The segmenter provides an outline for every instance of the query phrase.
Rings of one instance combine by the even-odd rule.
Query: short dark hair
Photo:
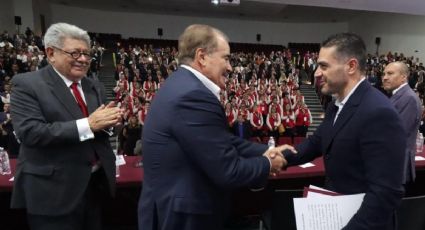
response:
[[[336,52],[337,58],[354,58],[358,60],[359,66],[360,71],[364,73],[366,70],[366,46],[363,40],[359,35],[352,33],[339,33],[329,37],[323,42],[321,46],[325,48],[336,47]]]

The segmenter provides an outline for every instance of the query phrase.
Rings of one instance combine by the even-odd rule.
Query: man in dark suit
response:
[[[285,163],[279,152],[287,148],[294,150],[289,145],[268,149],[265,145],[248,142],[229,133],[225,112],[219,100],[219,91],[224,88],[227,75],[232,69],[229,62],[230,50],[227,37],[220,31],[207,25],[190,25],[179,38],[179,69],[168,78],[155,97],[153,101],[143,129],[142,151],[144,158],[144,177],[142,193],[139,203],[139,230],[188,230],[193,229],[214,230],[221,229],[229,190],[244,186],[256,187],[265,185],[270,172],[278,171]]]
[[[391,62],[385,68],[382,80],[383,88],[392,94],[390,100],[398,112],[404,125],[405,130],[407,134],[407,147],[405,151],[405,162],[403,178],[403,183],[408,184],[414,182],[415,178],[415,165],[416,143],[416,139],[422,116],[422,106],[418,96],[416,94],[410,87],[408,84],[409,68],[404,62]]]
[[[252,130],[251,129],[251,125],[248,121],[244,119],[243,115],[239,114],[237,118],[237,120],[234,124],[232,128],[233,134],[241,138],[248,140],[250,139]]]
[[[318,60],[318,68],[315,74],[323,78],[321,86],[321,93],[328,95],[334,95],[336,99],[329,106],[326,112],[324,120],[313,135],[296,147],[298,155],[284,153],[289,165],[293,165],[308,162],[319,156],[323,156],[326,173],[325,186],[329,189],[342,194],[349,194],[366,193],[359,209],[343,229],[348,230],[377,230],[394,229],[394,214],[397,207],[400,203],[404,193],[402,181],[406,143],[404,128],[399,116],[387,97],[373,87],[365,79],[366,57],[366,50],[364,42],[359,36],[349,33],[342,33],[330,37],[322,43]]]
[[[11,204],[12,208],[26,208],[30,229],[50,229],[54,230],[63,229],[79,230],[84,229],[100,229],[100,199],[104,194],[113,195],[115,187],[115,158],[105,129],[113,126],[120,122],[122,112],[112,104],[105,105],[105,91],[98,82],[85,77],[90,64],[90,39],[87,32],[75,26],[64,23],[58,23],[50,26],[44,37],[46,52],[50,65],[38,71],[17,75],[12,79],[13,87],[11,97],[11,114],[13,126],[21,143],[15,178]]]

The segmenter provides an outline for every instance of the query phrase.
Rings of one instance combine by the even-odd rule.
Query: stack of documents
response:
[[[345,195],[341,195],[332,191],[326,190],[322,188],[310,185],[309,187],[304,189],[304,198],[294,198],[294,207],[297,230],[339,230],[343,228],[357,211],[361,205],[365,194]]]

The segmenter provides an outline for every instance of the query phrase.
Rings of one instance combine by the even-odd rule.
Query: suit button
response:
[[[325,154],[324,158],[325,160],[329,160],[330,158],[330,154]]]

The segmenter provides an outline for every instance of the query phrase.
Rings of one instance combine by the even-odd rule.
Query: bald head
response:
[[[402,84],[407,83],[409,74],[409,68],[405,63],[396,61],[398,62],[393,62],[388,64],[385,68],[384,72],[384,76],[382,77],[382,81],[384,89],[387,91],[392,91],[400,87]]]

